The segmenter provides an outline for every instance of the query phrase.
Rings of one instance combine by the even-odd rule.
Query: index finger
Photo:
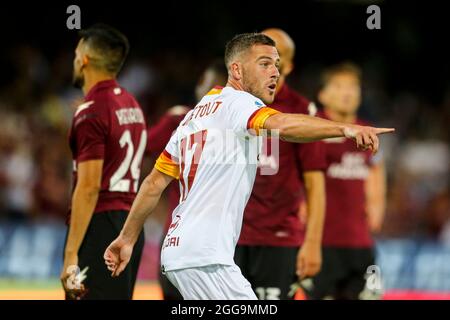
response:
[[[375,132],[377,135],[380,134],[390,133],[395,131],[395,128],[375,128]]]

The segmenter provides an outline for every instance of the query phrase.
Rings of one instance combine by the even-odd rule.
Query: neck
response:
[[[85,79],[84,84],[82,90],[85,96],[97,83],[98,83],[102,81],[112,80],[116,77],[110,74],[102,73],[94,72],[96,73],[86,72],[85,75]]]
[[[236,90],[245,91],[243,86],[239,81],[229,78],[226,85],[227,87],[231,87]]]
[[[352,123],[356,122],[356,114],[354,113],[346,113],[338,112],[329,108],[325,108],[325,113],[331,120],[344,123]]]

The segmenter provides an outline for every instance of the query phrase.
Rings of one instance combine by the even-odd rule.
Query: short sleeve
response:
[[[159,171],[172,177],[179,180],[179,173],[180,175],[179,166],[179,152],[178,146],[177,131],[170,139],[164,151],[160,155],[155,164],[155,168]]]
[[[74,134],[77,150],[77,161],[80,162],[89,160],[102,159],[104,158],[106,137],[107,133],[107,125],[105,119],[102,119],[101,114],[93,108],[88,112],[77,115],[74,120]]]
[[[264,126],[265,121],[272,115],[279,112],[273,109],[268,107],[259,99],[250,95],[241,95],[230,104],[231,109],[230,116],[231,125],[235,130],[245,132],[252,130],[259,136],[260,131]]]
[[[253,130],[257,134],[255,135],[260,135],[260,130],[264,128],[265,121],[272,115],[279,113],[280,112],[276,110],[268,107],[262,107],[254,112],[250,117],[247,122],[247,130]]]
[[[297,149],[298,158],[300,162],[301,171],[303,172],[308,171],[325,170],[327,166],[326,160],[325,149],[325,144],[321,141],[315,142],[298,144],[296,145]]]

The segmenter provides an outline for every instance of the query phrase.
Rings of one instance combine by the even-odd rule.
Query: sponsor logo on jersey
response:
[[[356,179],[363,180],[367,178],[369,171],[369,169],[366,163],[364,154],[360,153],[352,152],[348,152],[343,154],[342,158],[340,163],[334,163],[329,166],[327,173],[328,176],[332,178],[350,180]]]

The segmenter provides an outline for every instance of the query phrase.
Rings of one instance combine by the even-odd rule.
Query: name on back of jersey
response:
[[[183,126],[188,124],[191,120],[195,119],[200,118],[214,114],[218,109],[222,103],[222,101],[212,101],[214,102],[209,102],[201,105],[197,105],[190,113],[189,117],[182,123]]]
[[[115,111],[119,124],[120,125],[125,125],[129,124],[140,123],[145,124],[145,121],[143,113],[141,109],[139,108],[122,108]]]

